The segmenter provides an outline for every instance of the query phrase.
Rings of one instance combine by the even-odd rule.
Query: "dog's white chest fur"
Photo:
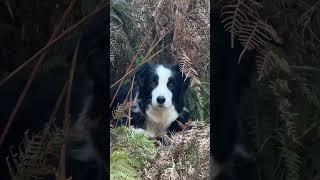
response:
[[[156,108],[149,106],[149,107],[146,112],[147,117],[146,126],[146,132],[148,136],[153,137],[159,136],[166,135],[167,131],[167,129],[171,124],[173,122],[177,119],[179,115],[176,110],[174,106],[173,105],[168,108]]]

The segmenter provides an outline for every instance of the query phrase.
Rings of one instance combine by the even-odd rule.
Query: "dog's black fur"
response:
[[[131,125],[136,128],[140,128],[145,129],[147,116],[146,112],[148,107],[151,103],[152,95],[152,91],[155,87],[152,85],[152,81],[157,80],[157,74],[155,73],[156,69],[160,64],[149,64],[145,64],[139,69],[135,75],[134,86],[133,85],[132,97],[134,98],[138,93],[137,97],[138,103],[133,107],[131,112],[132,116]],[[181,123],[185,124],[188,120],[190,115],[186,107],[186,92],[189,86],[190,82],[190,78],[185,77],[180,70],[178,65],[165,64],[161,64],[163,66],[168,69],[170,69],[173,74],[171,78],[171,82],[173,82],[173,85],[167,88],[172,92],[172,102],[175,109],[179,115],[178,119]],[[132,81],[126,84],[120,89],[119,93],[116,97],[111,109],[114,109],[117,104],[124,102],[131,85]],[[169,134],[173,132],[179,131],[183,130],[182,129],[175,120],[167,129]],[[123,119],[122,121],[116,121],[122,125],[127,124],[127,120]],[[113,97],[115,90],[114,88],[110,96]]]

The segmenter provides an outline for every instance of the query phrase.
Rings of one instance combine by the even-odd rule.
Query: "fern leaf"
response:
[[[252,0],[248,1],[242,0],[238,0],[235,4],[229,5],[225,5],[222,9],[222,16],[227,16],[222,21],[222,23],[225,23],[225,29],[231,33],[231,45],[233,49],[234,43],[234,37],[236,36],[238,37],[243,48],[238,60],[239,63],[247,50],[250,50],[255,48],[260,49],[264,49],[270,43],[268,42],[274,41],[278,43],[282,43],[280,39],[273,27],[260,19],[257,10],[261,7],[260,3]]]
[[[277,6],[281,8],[285,8],[288,7],[288,2],[290,1],[282,0],[273,0],[273,3],[277,5]]]
[[[280,132],[277,132],[278,135],[280,143],[280,148],[279,146],[280,152],[280,156],[282,160],[284,166],[286,170],[285,173],[287,179],[294,180],[299,180],[301,176],[303,161],[302,157],[300,156],[298,151],[293,149],[289,148],[289,145],[285,136],[284,133]]]
[[[315,91],[313,86],[306,82],[307,80],[303,78],[299,77],[297,78],[298,84],[302,92],[308,101],[313,105],[319,109],[320,109],[320,101],[318,96]]]
[[[297,139],[298,135],[296,129],[296,124],[295,120],[298,115],[299,114],[290,112],[291,103],[289,101],[288,96],[291,91],[289,88],[286,80],[277,79],[277,80],[272,82],[270,86],[270,87],[273,91],[273,94],[277,97],[279,105],[278,104],[278,109],[280,113],[281,120],[283,121],[287,130],[288,137],[297,145],[302,145],[300,141]]]
[[[288,84],[286,80],[278,79],[274,80],[276,81],[271,81],[271,83],[269,87],[273,90],[273,94],[278,97],[282,97],[287,94],[291,92],[291,91],[288,86]]]
[[[280,69],[285,72],[288,73],[290,73],[290,68],[288,63],[285,59],[280,57],[271,50],[263,50],[265,51],[261,51],[261,55],[258,56],[256,61],[257,65],[258,81],[259,81],[267,76],[275,69]]]
[[[222,12],[221,16],[226,16],[226,18],[222,20],[222,23],[226,23],[224,27],[225,27],[225,29],[231,33],[231,47],[234,48],[234,40],[235,36],[240,29],[241,29],[241,25],[243,24],[243,21],[248,21],[251,17],[255,17],[256,12],[252,10],[255,9],[250,7],[242,0],[238,0],[236,4],[228,5],[224,5],[226,6],[222,7]]]
[[[249,50],[257,48],[258,50],[267,48],[270,41],[274,41],[280,43],[281,41],[277,34],[271,26],[260,20],[257,20],[257,22],[248,21],[244,23],[238,33],[239,39],[240,42],[243,47],[243,49],[239,57],[238,62],[239,64],[244,54],[247,50]]]
[[[190,77],[191,79],[191,86],[194,86],[196,84],[200,85],[200,80],[199,80],[197,71],[192,67],[192,62],[191,60],[183,50],[182,51],[181,49],[182,53],[179,53],[178,59],[179,63],[179,67],[181,71],[186,77],[186,78]]]
[[[60,148],[64,142],[64,137],[62,129],[54,128],[46,129],[38,134],[32,135],[30,139],[27,130],[23,142],[24,148],[18,147],[19,153],[14,153],[12,149],[10,151],[10,155],[7,159],[7,164],[10,171],[11,176],[15,178],[12,179],[18,178],[27,179],[32,177],[36,179],[39,179],[47,176],[54,175],[56,167],[54,167],[54,161],[59,159]]]
[[[116,108],[116,109],[112,111],[113,120],[119,120],[123,118],[128,116],[128,111],[130,103],[129,102],[125,102],[121,104],[118,104]]]

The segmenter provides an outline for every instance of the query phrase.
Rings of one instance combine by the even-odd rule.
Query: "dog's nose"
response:
[[[157,101],[159,104],[163,104],[165,101],[166,100],[165,97],[161,96],[159,96],[157,97]]]

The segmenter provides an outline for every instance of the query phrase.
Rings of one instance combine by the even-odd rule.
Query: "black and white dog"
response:
[[[190,83],[190,79],[185,77],[180,70],[178,65],[160,64],[144,64],[135,75],[135,83],[133,89],[133,93],[132,118],[131,125],[138,130],[143,130],[145,135],[149,137],[156,137],[165,135],[169,132],[177,131],[181,130],[181,128],[176,120],[178,119],[183,124],[187,122],[189,117],[189,112],[185,105],[186,92]],[[129,89],[130,83],[123,87],[112,106],[112,107],[124,101]]]

